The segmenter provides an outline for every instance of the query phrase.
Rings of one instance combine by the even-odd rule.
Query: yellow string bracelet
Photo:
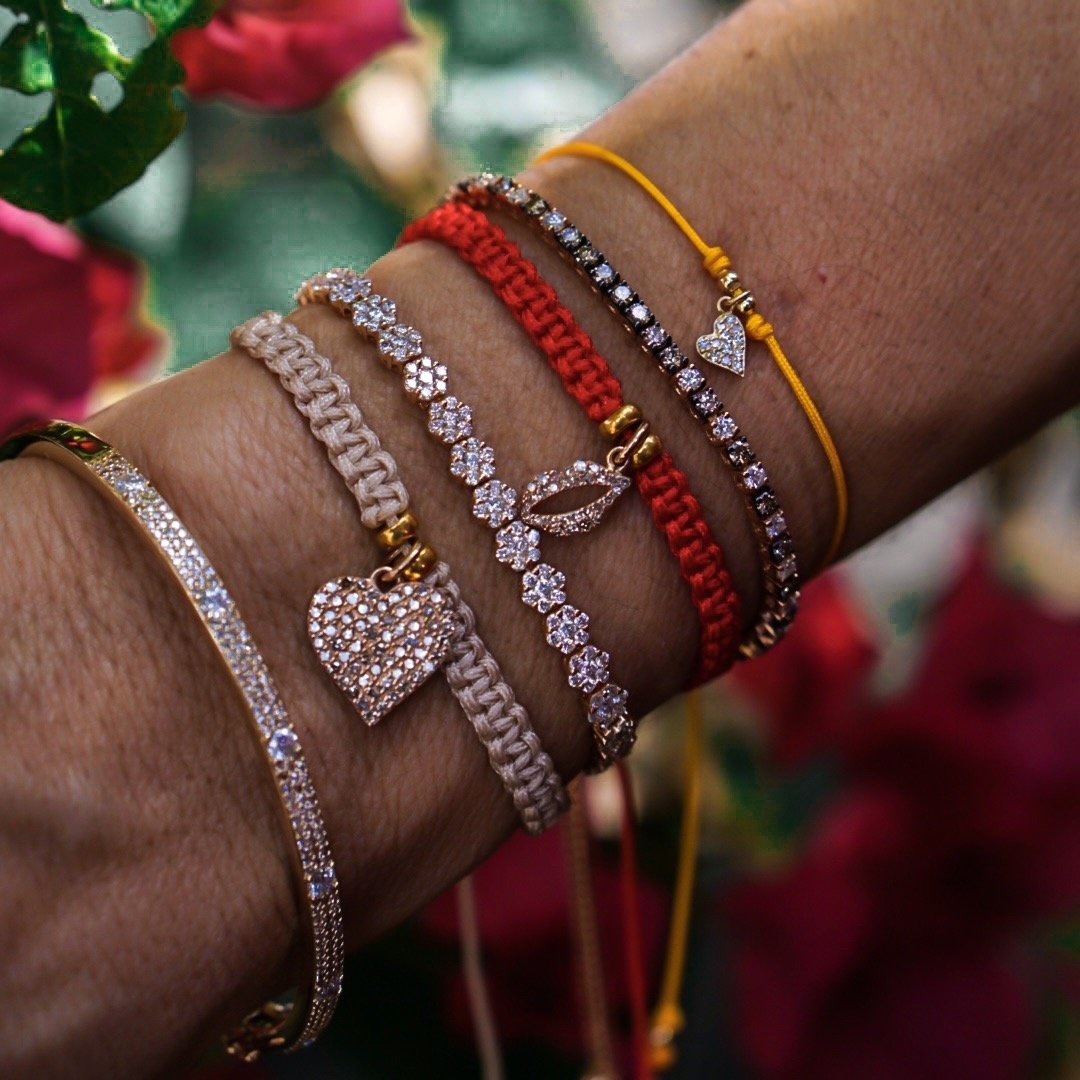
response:
[[[597,160],[616,168],[635,182],[659,205],[702,256],[704,269],[720,284],[726,295],[721,301],[721,311],[733,310],[743,318],[746,335],[764,344],[792,390],[824,452],[833,478],[836,503],[835,528],[821,567],[829,565],[838,553],[847,527],[848,497],[845,475],[838,451],[826,425],[812,398],[776,338],[773,326],[755,309],[752,295],[743,288],[732,268],[731,260],[722,247],[706,243],[673,203],[655,183],[635,166],[611,150],[589,142],[575,141],[552,148],[535,158],[537,164],[559,157],[582,157]]]

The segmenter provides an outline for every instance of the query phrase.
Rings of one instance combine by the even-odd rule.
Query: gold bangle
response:
[[[340,994],[344,949],[341,906],[336,874],[319,804],[298,738],[259,652],[218,574],[174,511],[137,468],[111,446],[82,427],[58,421],[17,434],[0,446],[0,462],[27,453],[52,459],[91,480],[95,487],[117,501],[166,562],[221,656],[245,705],[252,726],[271,771],[291,840],[291,856],[300,896],[301,921],[312,951],[312,977],[308,985],[262,1006],[225,1037],[228,1052],[251,1062],[267,1049],[294,1050],[311,1042],[328,1023]]]

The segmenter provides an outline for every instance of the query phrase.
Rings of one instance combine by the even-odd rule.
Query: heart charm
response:
[[[596,462],[580,460],[565,469],[548,471],[537,476],[527,484],[523,492],[521,517],[527,523],[554,536],[567,536],[589,531],[596,526],[621,493],[629,487],[630,481],[626,475]],[[552,496],[561,492],[590,487],[604,489],[602,493],[583,506],[569,511],[554,513],[538,513],[535,508]]]
[[[709,363],[740,376],[745,374],[746,338],[745,329],[739,317],[730,311],[722,314],[714,321],[712,333],[699,337],[696,343],[696,349],[699,356]]]
[[[385,591],[372,579],[343,577],[327,583],[313,596],[308,613],[308,632],[319,660],[368,725],[373,725],[428,679],[440,667],[460,629],[456,608],[448,592],[424,582],[404,582]]]

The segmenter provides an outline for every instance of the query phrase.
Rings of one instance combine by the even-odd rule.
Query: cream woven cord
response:
[[[349,387],[306,335],[276,312],[265,312],[232,331],[232,345],[265,363],[280,379],[356,500],[365,528],[379,529],[409,508],[409,498],[391,454],[384,450],[351,397]],[[432,578],[453,597],[464,632],[454,643],[443,669],[447,682],[485,748],[492,767],[507,790],[527,832],[539,833],[555,822],[567,805],[567,794],[548,754],[543,751],[527,713],[503,678],[500,667],[476,632],[475,618],[444,563],[439,563]]]

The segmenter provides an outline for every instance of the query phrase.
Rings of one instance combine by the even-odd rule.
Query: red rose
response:
[[[226,0],[206,27],[182,31],[173,38],[173,51],[187,71],[186,90],[193,98],[221,95],[248,106],[276,110],[302,109],[315,105],[370,57],[387,46],[408,37],[399,0]]]
[[[80,416],[95,378],[127,372],[147,360],[159,343],[159,334],[144,320],[138,309],[143,280],[137,263],[127,255],[92,245],[68,228],[0,201],[0,434],[23,421],[61,415],[69,419]]]

